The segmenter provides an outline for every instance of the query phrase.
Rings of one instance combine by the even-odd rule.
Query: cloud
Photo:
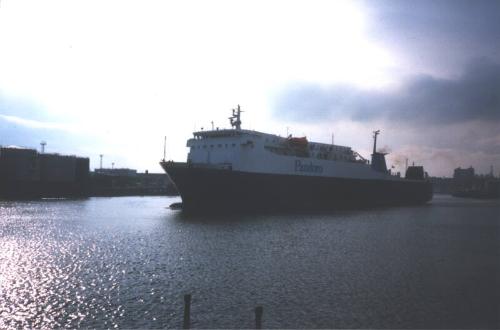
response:
[[[90,158],[90,168],[99,167],[99,154],[104,154],[104,166],[110,167],[112,162],[121,167],[132,166],[141,170],[147,169],[157,172],[161,172],[158,162],[161,152],[161,139],[159,135],[157,144],[147,132],[141,134],[141,139],[136,139],[134,133],[125,138],[121,130],[116,135],[114,130],[104,131],[96,127],[98,125],[90,125],[83,122],[69,121],[60,121],[60,117],[49,116],[43,108],[28,100],[23,101],[18,99],[0,94],[0,146],[7,146],[12,145],[29,148],[39,148],[41,141],[47,141],[46,151],[50,153],[74,154]],[[122,129],[124,125],[115,125],[115,129]],[[155,157],[150,157],[151,149],[153,149]],[[136,132],[128,125],[129,132]],[[140,126],[141,121],[137,120]],[[158,143],[158,153],[156,149]]]
[[[110,148],[102,142],[97,140],[94,136],[87,133],[81,130],[74,131],[68,126],[62,124],[35,120],[12,116],[0,115],[0,146],[8,146],[12,145],[35,149],[39,149],[41,140],[48,142],[45,150],[50,153],[73,154],[84,157],[89,157],[91,162],[91,168],[98,166],[99,157],[98,154],[102,153],[102,149],[96,149],[96,146],[102,146],[107,152]],[[116,154],[111,157],[111,153],[106,153],[106,165],[112,161],[122,165],[126,162]]]
[[[46,141],[48,144],[46,150],[49,152],[57,152],[71,154],[78,154],[87,157],[89,153],[85,146],[91,144],[95,144],[95,139],[89,130],[80,125],[69,123],[58,122],[51,120],[44,107],[26,97],[24,99],[13,96],[8,96],[4,93],[0,92],[0,145],[14,145],[31,148],[38,148],[41,141]]]
[[[427,72],[438,72],[448,74],[467,63],[471,58],[482,56],[497,60],[500,56],[500,44],[497,39],[500,34],[500,2],[487,0],[468,1],[464,0],[435,0],[401,1],[383,0],[381,1],[363,1],[370,18],[370,25],[368,30],[372,38],[404,56],[405,60]]]
[[[361,131],[364,135],[374,129],[381,129],[383,133],[380,147],[387,143],[392,151],[387,157],[389,164],[394,165],[398,171],[403,171],[406,158],[423,165],[431,175],[450,176],[454,167],[474,166],[479,173],[487,173],[491,164],[500,169],[500,137],[498,129],[500,122],[500,65],[486,59],[479,59],[470,62],[456,79],[445,79],[427,75],[415,75],[403,81],[398,88],[383,90],[368,90],[350,85],[338,85],[325,86],[310,84],[297,84],[283,90],[274,98],[273,115],[282,120],[288,120],[291,125],[305,125],[318,128],[339,130],[348,123],[356,123],[359,127],[356,134],[350,134],[350,140],[344,143],[358,150],[363,146],[357,137]]]
[[[15,117],[0,115],[0,129],[2,133],[0,140],[0,145],[15,145],[32,148],[37,148],[41,140],[49,141],[51,146],[65,144],[68,140],[68,134],[63,131],[44,128],[40,127],[37,125],[25,125],[24,120]]]
[[[35,135],[40,142],[38,136],[54,136],[59,138],[64,135],[80,135],[86,132],[88,134],[91,132],[89,128],[86,129],[81,123],[62,122],[60,116],[56,122],[43,105],[34,101],[25,95],[24,98],[8,95],[0,90],[0,124],[2,128],[2,140],[14,140],[12,143],[24,144],[32,141]]]
[[[30,128],[40,129],[53,130],[60,130],[72,132],[76,132],[78,127],[73,127],[69,125],[59,123],[47,122],[35,120],[27,119],[16,116],[6,115],[0,114],[0,118],[1,118],[8,122]]]
[[[9,94],[2,90],[0,90],[0,114],[6,116],[12,116],[26,118],[30,118],[37,121],[43,121],[48,119],[47,115],[46,110],[41,104],[36,102],[27,96],[17,97],[15,95]]]
[[[335,85],[327,88],[317,85],[310,84],[304,85],[296,85],[284,90],[276,97],[274,105],[274,115],[298,121],[319,121],[337,119],[347,119],[364,122],[378,120],[389,120],[408,125],[428,125],[451,124],[475,120],[494,121],[500,121],[500,65],[484,59],[479,59],[470,62],[461,76],[456,79],[442,79],[426,75],[414,76],[408,79],[397,89],[381,91],[377,90],[365,90],[349,85]]]

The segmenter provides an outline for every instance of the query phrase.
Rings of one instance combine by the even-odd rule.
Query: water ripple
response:
[[[248,328],[253,326],[253,307],[264,305],[264,326],[272,328],[419,328],[500,328],[498,312],[499,274],[499,202],[477,203],[438,196],[431,205],[424,207],[335,212],[327,215],[280,215],[205,217],[187,217],[165,207],[174,201],[168,198],[96,198],[70,201],[58,200],[30,202],[0,202],[0,329],[27,328],[179,328],[182,324],[182,295],[193,293],[192,326],[207,328]]]

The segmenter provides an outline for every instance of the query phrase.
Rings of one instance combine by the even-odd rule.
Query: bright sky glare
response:
[[[244,111],[243,127],[285,135],[287,125],[294,134],[329,143],[332,131],[336,131],[336,142],[369,153],[371,127],[343,121],[309,124],[291,123],[271,115],[271,103],[277,92],[283,88],[297,83],[312,83],[325,86],[337,83],[349,84],[364,89],[385,89],[397,87],[400,76],[407,70],[400,58],[370,37],[368,19],[362,3],[354,1],[297,1],[293,0],[261,1],[74,1],[70,0],[52,1],[2,0],[0,8],[0,96],[24,100],[32,105],[35,113],[30,119],[14,112],[0,112],[1,118],[10,123],[33,128],[59,130],[73,135],[75,143],[72,147],[60,141],[48,141],[48,151],[82,154],[91,157],[91,168],[98,165],[98,154],[104,153],[106,165],[115,162],[116,166],[161,171],[157,164],[162,155],[163,136],[167,136],[168,157],[180,161],[186,158],[185,142],[194,129],[209,128],[212,119],[216,126],[228,127],[227,119],[230,109],[241,103]],[[359,127],[354,132],[349,127]]]
[[[282,130],[287,124],[270,122],[268,98],[270,93],[284,84],[307,81],[326,83],[345,81],[367,87],[380,87],[391,79],[385,71],[394,61],[388,52],[372,43],[364,36],[364,16],[355,2],[347,1],[148,1],[144,2],[110,1],[4,1],[0,11],[0,88],[5,93],[32,100],[57,121],[70,127],[79,126],[84,133],[99,136],[104,150],[95,149],[95,153],[122,154],[129,166],[144,166],[157,160],[159,154],[150,154],[161,142],[161,136],[167,135],[172,158],[185,158],[185,141],[194,127],[209,126],[212,119],[222,126],[227,126],[226,119],[229,109],[239,103],[247,110],[245,123],[258,130],[263,122],[266,129]]]

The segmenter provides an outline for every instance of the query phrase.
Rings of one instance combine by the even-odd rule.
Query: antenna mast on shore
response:
[[[167,137],[165,135],[164,140],[163,160],[164,162],[166,159],[166,141]]]
[[[40,146],[41,144],[41,153],[43,154],[45,151],[45,147],[47,143],[45,141],[41,141]]]
[[[103,158],[103,154],[98,155],[100,156],[100,168],[102,171]]]

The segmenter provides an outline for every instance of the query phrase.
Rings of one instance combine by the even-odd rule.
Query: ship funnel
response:
[[[373,138],[374,140],[372,157],[371,162],[371,168],[376,171],[384,173],[388,172],[386,163],[385,158],[386,153],[381,153],[376,151],[377,136],[380,134],[380,130],[378,130],[373,132]]]
[[[377,153],[376,152],[377,137],[380,133],[380,130],[376,130],[378,131],[374,131],[373,134],[374,143],[373,146],[373,154]]]

